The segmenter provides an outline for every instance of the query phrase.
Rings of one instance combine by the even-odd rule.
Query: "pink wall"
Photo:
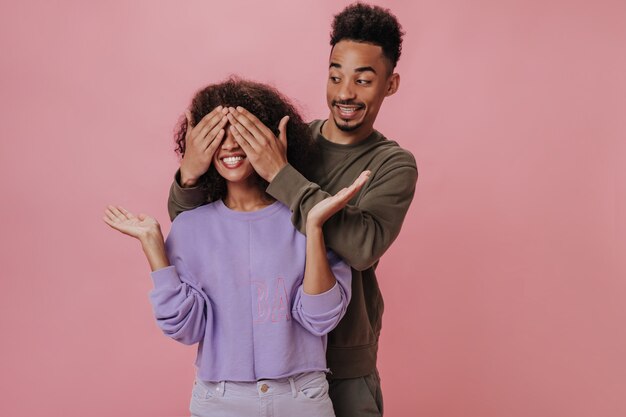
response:
[[[400,238],[381,263],[380,274],[387,305],[380,360],[388,416],[494,417],[539,416],[626,416],[626,216],[626,46],[626,5],[623,1],[425,0],[412,2],[379,1],[396,12],[408,33],[398,70],[403,77],[399,93],[385,103],[376,127],[415,153],[420,169],[418,192]],[[113,233],[100,220],[104,205],[113,202],[157,215],[169,230],[165,206],[169,183],[177,164],[171,140],[172,127],[196,88],[234,72],[273,84],[300,103],[308,118],[326,116],[324,93],[330,19],[347,1],[296,2],[287,0],[259,2],[50,1],[4,2],[0,6],[0,113],[2,209],[0,305],[0,416],[185,416],[192,379],[194,350],[162,337],[150,314],[148,269],[137,243]]]

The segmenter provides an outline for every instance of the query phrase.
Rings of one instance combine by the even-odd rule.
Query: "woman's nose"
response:
[[[239,147],[238,143],[236,141],[232,132],[231,131],[229,126],[225,126],[225,137],[223,140],[222,145],[222,149],[230,150],[231,149],[235,149]]]

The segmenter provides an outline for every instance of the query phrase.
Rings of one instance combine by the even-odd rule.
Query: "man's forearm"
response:
[[[173,182],[170,188],[168,202],[168,212],[171,220],[173,221],[176,216],[182,212],[196,208],[206,203],[208,198],[208,191],[199,186],[185,187],[181,186],[181,178],[180,171],[177,171]]]
[[[180,174],[180,178],[179,185],[183,188],[188,188],[195,187],[197,184],[198,178],[192,177],[186,173],[186,171],[181,167],[180,171],[179,169]]]
[[[343,258],[351,266],[358,270],[367,269],[376,262],[389,247],[398,235],[414,194],[417,171],[414,166],[408,165],[385,173],[380,171],[372,174],[373,178],[364,188],[355,205],[349,205],[330,218],[324,226],[324,237],[327,246]],[[331,196],[316,184],[309,181],[288,164],[276,177],[267,189],[268,193],[292,209],[292,222],[304,234],[307,212],[320,201]]]

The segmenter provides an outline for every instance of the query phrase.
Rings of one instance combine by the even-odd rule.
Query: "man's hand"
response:
[[[370,171],[364,171],[359,176],[350,186],[342,189],[333,196],[331,196],[319,202],[308,212],[306,226],[307,232],[315,228],[321,228],[326,221],[333,215],[346,206],[349,200],[353,198],[369,179]]]
[[[188,110],[185,113],[187,121],[187,129],[185,139],[185,152],[180,166],[181,182],[181,187],[193,187],[197,182],[198,178],[204,174],[209,169],[214,153],[218,148],[225,134],[224,127],[228,121],[226,114],[229,111],[221,106],[218,106],[205,116],[202,119],[197,125],[192,126],[193,122],[191,114]]]
[[[279,124],[279,134],[278,139],[270,129],[266,126],[256,117],[242,107],[233,108],[229,107],[227,116],[231,126],[229,128],[238,144],[242,148],[251,164],[257,173],[268,182],[271,182],[276,175],[287,163],[287,145],[286,128],[289,118],[288,116],[283,117]]]

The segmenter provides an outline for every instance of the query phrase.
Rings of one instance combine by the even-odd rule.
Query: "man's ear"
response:
[[[400,81],[400,76],[398,73],[394,73],[389,76],[389,78],[387,81],[388,84],[387,87],[386,95],[387,97],[392,95],[395,94],[399,87]]]

